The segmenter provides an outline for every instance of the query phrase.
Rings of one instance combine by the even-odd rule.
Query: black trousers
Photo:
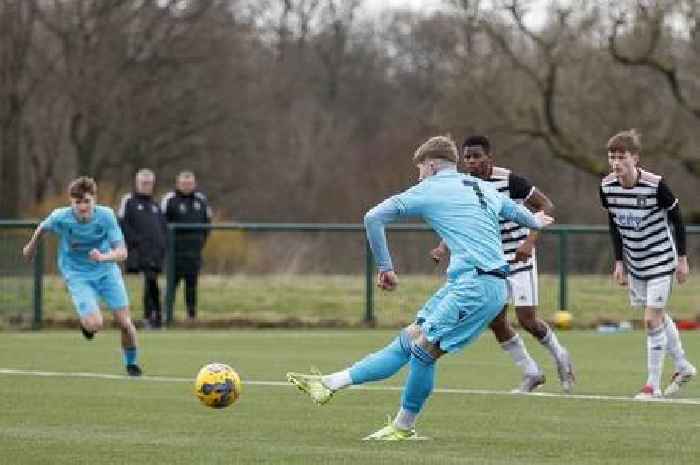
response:
[[[151,272],[144,272],[144,290],[143,297],[144,319],[149,320],[152,325],[158,327],[160,326],[162,322],[161,301],[160,292],[157,280],[157,273]]]
[[[173,294],[173,302],[177,292],[177,288],[181,280],[184,280],[185,284],[185,301],[187,312],[187,316],[192,319],[196,317],[197,296],[198,272],[186,271],[188,272],[178,272],[175,273],[175,278]]]

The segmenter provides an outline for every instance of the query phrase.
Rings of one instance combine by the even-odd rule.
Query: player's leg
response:
[[[697,374],[697,370],[687,359],[680,339],[680,335],[674,321],[670,316],[667,311],[664,311],[662,324],[666,338],[666,353],[670,356],[674,363],[675,369],[670,382],[664,391],[664,395],[672,395],[676,393]],[[670,298],[673,277],[671,275],[651,280],[647,284],[647,293],[651,302],[658,302],[658,305],[666,305]]]
[[[666,352],[667,339],[664,324],[664,309],[647,306],[645,309],[644,321],[647,332],[647,357],[648,377],[646,383],[640,392],[636,397],[642,399],[656,397],[661,397],[661,392],[660,385],[664,359]]]
[[[187,314],[188,319],[193,320],[196,318],[197,292],[198,276],[198,272],[189,272],[184,276],[185,284],[185,299]]]
[[[575,380],[573,365],[568,351],[559,341],[555,333],[547,323],[538,317],[536,307],[532,306],[516,307],[515,311],[521,326],[541,343],[551,354],[557,367],[558,376],[563,390],[568,393],[572,391]]]
[[[410,334],[417,332],[417,325],[411,325],[405,329],[390,343],[378,351],[368,355],[348,368],[325,376],[318,373],[307,374],[301,373],[287,373],[288,381],[310,396],[315,403],[322,405],[329,401],[335,392],[353,385],[385,379],[393,375],[410,361]]]
[[[697,375],[697,369],[687,360],[680,338],[678,330],[672,318],[666,312],[665,317],[665,330],[667,338],[667,352],[674,361],[675,369],[670,382],[664,391],[664,396],[670,396],[676,394],[680,389]]]
[[[421,326],[421,331],[418,338],[412,342],[409,369],[401,401],[401,406],[392,424],[365,438],[372,440],[387,440],[416,438],[415,423],[433,389],[436,361],[445,353],[458,351],[475,340],[501,310],[506,298],[506,286],[504,280],[489,276],[473,276],[469,274],[458,279],[450,288],[449,292],[437,305]]]
[[[521,369],[522,375],[522,380],[519,386],[512,391],[521,393],[530,392],[545,383],[545,376],[539,366],[529,353],[521,336],[515,332],[507,318],[507,307],[504,307],[503,311],[491,322],[490,327],[494,334],[502,349],[507,352],[515,364]],[[524,297],[529,291],[530,283],[523,278],[524,273],[522,272],[508,277],[509,293],[509,303],[513,303],[517,297]]]
[[[148,319],[152,327],[159,328],[162,322],[161,313],[160,293],[157,280],[157,273],[151,270],[144,270],[144,291],[143,296],[144,314],[148,314]]]
[[[520,335],[515,332],[507,319],[507,307],[504,307],[497,317],[493,320],[489,326],[503,350],[508,354],[516,365],[521,369],[522,375],[522,380],[520,385],[512,391],[523,393],[532,391],[545,382],[545,377],[535,360],[530,355],[526,348],[523,340]]]
[[[168,295],[166,292],[167,304],[168,308],[170,308],[174,310],[175,302],[177,294],[177,290],[180,282],[184,277],[180,272],[176,263],[175,270],[173,280],[173,285],[172,292]]]
[[[664,328],[660,325],[663,321],[663,309],[659,312],[654,311],[653,307],[647,304],[649,299],[647,281],[634,278],[632,275],[628,275],[628,284],[630,303],[633,308],[644,308],[644,315],[645,325],[647,332],[647,355],[648,377],[647,381],[640,391],[635,397],[641,399],[646,399],[661,396],[660,386],[660,378],[666,343],[667,343]]]
[[[93,339],[95,334],[101,330],[103,326],[103,320],[99,309],[98,300],[98,294],[92,282],[85,278],[76,275],[66,277],[65,281],[73,302],[75,308],[79,316],[81,332],[85,338],[89,340]]]
[[[419,324],[412,324],[400,332],[398,336],[386,346],[378,351],[368,355],[348,368],[325,376],[317,374],[288,373],[287,377],[290,382],[309,395],[316,404],[323,404],[328,402],[335,392],[348,386],[381,380],[392,376],[409,362],[411,355],[411,344],[416,340],[420,333]],[[430,314],[439,302],[447,295],[450,284],[447,283],[430,299],[418,313],[417,321],[424,321],[426,316]]]
[[[121,334],[121,344],[123,355],[123,360],[127,373],[131,376],[141,376],[141,369],[138,363],[138,346],[135,326],[130,316],[128,296],[119,269],[115,266],[112,272],[106,275],[100,280],[99,293],[109,309],[113,314],[115,321],[119,327]]]

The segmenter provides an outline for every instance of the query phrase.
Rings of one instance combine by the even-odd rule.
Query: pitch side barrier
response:
[[[35,221],[11,220],[0,220],[0,251],[2,258],[0,265],[0,319],[12,322],[17,326],[30,326],[34,329],[40,329],[42,320],[43,298],[42,294],[46,245],[43,239],[38,245],[35,259],[30,263],[25,260],[22,255],[22,249],[39,223]],[[28,316],[32,315],[30,322]]]
[[[52,259],[47,252],[47,239],[40,241],[34,262],[28,263],[21,255],[21,249],[39,223],[32,220],[0,220],[0,248],[4,260],[0,265],[0,320],[9,321],[14,326],[25,326],[40,330],[43,316],[44,278],[47,268],[51,268],[47,260]],[[325,233],[354,233],[364,235],[364,226],[360,224],[313,223],[219,223],[215,224],[168,224],[169,252],[166,266],[167,282],[165,305],[167,323],[173,322],[174,265],[175,231],[180,230],[197,230],[290,233],[308,232]],[[569,309],[569,274],[576,270],[581,259],[580,254],[575,260],[571,259],[572,252],[581,252],[579,242],[580,238],[598,236],[596,247],[606,247],[604,254],[611,250],[608,238],[602,236],[608,233],[607,225],[573,225],[561,224],[545,229],[543,239],[548,242],[546,253],[553,253],[556,249],[556,257],[548,257],[558,277],[556,302],[560,309]],[[364,244],[364,282],[365,294],[362,320],[371,326],[375,321],[374,296],[375,285],[374,280],[375,268],[369,245],[365,239]],[[420,224],[398,224],[389,226],[387,230],[395,233],[430,232],[430,227]],[[690,225],[686,228],[690,240],[700,236],[700,225]],[[606,267],[610,263],[606,255]]]
[[[266,232],[289,233],[303,232],[344,233],[352,232],[364,233],[364,224],[315,223],[219,223],[215,224],[168,224],[168,238],[169,250],[167,262],[166,321],[170,324],[173,320],[173,294],[175,290],[174,255],[176,236],[176,231],[185,230],[223,230],[249,232]],[[557,259],[556,264],[559,279],[558,294],[558,308],[564,310],[569,308],[568,278],[570,266],[569,253],[573,239],[578,236],[589,235],[608,235],[608,225],[580,225],[560,224],[548,228],[542,232],[556,238]],[[375,323],[374,300],[374,281],[375,267],[368,241],[365,240],[364,254],[365,258],[365,299],[363,321],[370,326]],[[423,224],[395,224],[387,227],[387,231],[398,232],[430,232],[430,228]],[[689,235],[700,235],[700,225],[690,225],[686,228]]]

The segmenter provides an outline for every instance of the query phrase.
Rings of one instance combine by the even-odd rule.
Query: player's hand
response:
[[[516,250],[515,257],[515,262],[525,262],[531,258],[533,253],[534,248],[534,244],[528,241],[524,241]]]
[[[445,258],[447,254],[447,250],[445,248],[438,246],[430,251],[430,256],[433,261],[437,264],[444,258]]]
[[[627,275],[624,269],[624,265],[622,261],[616,261],[613,272],[613,277],[616,282],[621,286],[627,286]]]
[[[554,218],[548,215],[543,211],[539,211],[535,213],[534,214],[534,215],[538,222],[541,226],[543,228],[548,226],[554,223]]]
[[[679,284],[683,284],[687,280],[689,273],[689,267],[687,259],[687,256],[681,256],[678,260],[678,264],[676,270],[676,277]]]
[[[393,291],[398,285],[398,277],[394,271],[387,271],[383,272],[379,272],[377,279],[377,286],[381,289],[387,291]]]
[[[25,258],[26,259],[30,261],[34,258],[36,251],[36,246],[32,243],[31,242],[29,243],[23,247],[22,253]]]
[[[104,261],[105,257],[98,249],[92,249],[89,253],[89,258],[95,262],[99,262]]]

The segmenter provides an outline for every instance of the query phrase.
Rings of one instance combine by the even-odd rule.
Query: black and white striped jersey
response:
[[[515,262],[515,253],[518,247],[527,237],[529,233],[529,229],[521,226],[509,220],[500,219],[500,225],[502,245],[505,258],[509,265],[511,274],[532,269],[534,261],[534,255],[525,262]],[[509,169],[498,167],[494,167],[490,176],[486,181],[491,183],[500,193],[509,197],[516,202],[521,204],[526,201],[535,189],[533,185],[525,178],[514,175]]]
[[[601,181],[600,196],[603,207],[607,209],[610,215],[610,224],[622,244],[621,258],[624,262],[628,273],[636,279],[649,280],[674,273],[677,263],[677,253],[668,218],[668,211],[676,206],[678,201],[660,176],[640,169],[634,186],[629,188],[623,187],[615,174],[610,174]]]

